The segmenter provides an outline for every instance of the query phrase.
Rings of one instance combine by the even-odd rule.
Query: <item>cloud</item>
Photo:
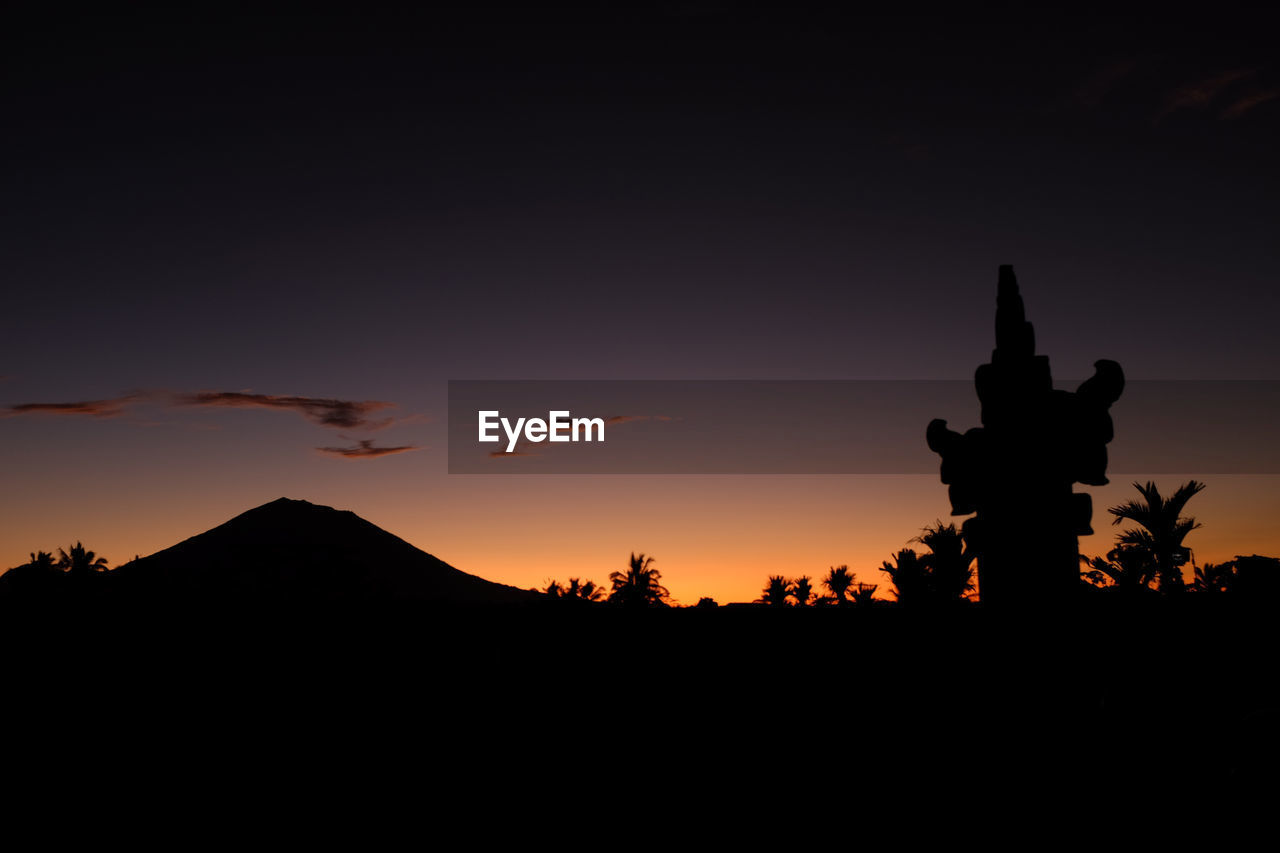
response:
[[[259,394],[244,392],[205,392],[183,395],[179,399],[179,405],[243,408],[256,407],[291,410],[322,426],[349,429],[353,428],[378,429],[390,424],[392,419],[372,422],[368,416],[375,412],[394,407],[393,403],[378,401],[355,401],[297,396]]]
[[[276,395],[222,391],[202,391],[194,393],[136,392],[116,398],[70,402],[17,404],[0,411],[5,416],[41,413],[109,417],[121,414],[125,408],[141,403],[150,402],[164,405],[245,408],[267,408],[294,411],[316,424],[343,429],[360,428],[372,430],[382,428],[394,423],[407,424],[430,419],[414,414],[400,419],[388,418],[374,421],[370,416],[376,412],[395,407],[394,403],[379,401],[357,401],[289,395]]]
[[[605,419],[605,425],[611,425],[650,420],[655,420],[663,422],[668,422],[676,419],[671,416],[665,415],[617,415]]]
[[[315,449],[324,454],[349,459],[367,459],[422,449],[418,446],[375,446],[372,440],[359,440],[354,447],[319,447]]]
[[[116,398],[60,403],[27,403],[10,406],[6,415],[11,416],[29,414],[86,415],[97,417],[113,417],[121,414],[127,406],[139,400],[137,395],[129,395]]]
[[[423,413],[417,413],[400,417],[389,418],[384,421],[380,421],[378,427],[387,426],[392,426],[396,427],[414,425],[433,423],[437,420],[434,416]]]
[[[1212,75],[1175,89],[1166,96],[1164,108],[1158,117],[1163,117],[1182,109],[1202,109],[1210,105],[1219,95],[1236,82],[1253,77],[1257,73],[1257,69],[1233,69]]]
[[[107,399],[51,403],[23,403],[0,409],[0,418],[32,414],[85,415],[102,418],[119,416],[132,407],[149,403],[165,406],[190,406],[277,409],[296,412],[315,424],[335,428],[374,430],[396,423],[405,424],[431,419],[421,415],[410,415],[400,419],[388,418],[376,421],[370,419],[371,414],[396,406],[392,403],[381,401],[355,401],[288,395],[271,395],[246,392],[221,392],[175,393],[156,391],[139,391],[120,397]],[[346,459],[367,459],[422,449],[418,445],[376,446],[371,439],[359,440],[342,435],[342,439],[356,442],[352,447],[327,446],[314,448],[321,453]],[[168,426],[170,422],[153,417],[135,416],[129,422],[141,427]]]
[[[1271,89],[1269,90],[1258,90],[1237,99],[1218,116],[1223,120],[1233,120],[1241,117],[1254,108],[1263,103],[1280,98],[1280,89]]]

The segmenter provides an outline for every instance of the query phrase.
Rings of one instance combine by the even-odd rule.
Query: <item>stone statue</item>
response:
[[[984,603],[999,606],[1029,602],[1057,602],[1071,597],[1079,585],[1078,536],[1092,533],[1090,495],[1073,493],[1073,484],[1106,485],[1107,444],[1114,435],[1109,408],[1119,397],[1124,387],[1123,371],[1115,361],[1095,361],[1095,374],[1074,392],[1053,389],[1048,357],[1034,354],[1034,327],[1027,321],[1012,266],[1000,266],[996,318],[996,344],[990,363],[979,366],[974,377],[983,426],[961,434],[947,428],[945,420],[935,419],[927,426],[927,446],[941,456],[941,481],[948,485],[953,515],[978,514],[962,525],[966,549],[978,557],[979,596]]]

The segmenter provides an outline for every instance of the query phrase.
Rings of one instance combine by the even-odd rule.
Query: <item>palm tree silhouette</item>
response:
[[[889,577],[894,586],[893,592],[899,603],[912,603],[930,599],[928,568],[914,549],[902,549],[893,557],[894,562],[883,561],[882,569]]]
[[[552,580],[540,591],[555,599],[593,602],[600,601],[605,595],[605,590],[590,580],[584,581],[578,578],[570,578],[567,584],[562,584],[556,580]]]
[[[1181,486],[1167,499],[1162,496],[1154,482],[1132,484],[1144,496],[1142,501],[1133,499],[1109,509],[1117,525],[1127,520],[1138,524],[1139,528],[1122,531],[1116,542],[1149,554],[1155,566],[1161,592],[1181,591],[1185,586],[1180,566],[1186,559],[1179,559],[1183,540],[1188,533],[1201,526],[1194,518],[1180,515],[1188,501],[1205,488],[1205,484],[1191,480]]]
[[[563,597],[576,600],[596,602],[604,598],[605,590],[590,580],[582,581],[578,578],[570,578],[568,583],[563,589]]]
[[[614,571],[610,575],[612,590],[608,598],[610,602],[627,606],[640,607],[658,604],[665,604],[670,592],[658,582],[661,576],[658,570],[651,568],[655,558],[632,552],[627,572]]]
[[[809,605],[814,596],[814,592],[811,582],[811,578],[807,576],[801,576],[792,582],[789,592],[791,596],[795,599],[797,606],[805,607]]]
[[[30,558],[29,566],[44,573],[55,570],[57,566],[52,556],[49,552],[39,551],[37,552],[29,552]]]
[[[929,553],[920,556],[914,549],[903,549],[894,556],[894,563],[884,562],[881,568],[890,578],[894,586],[893,592],[898,602],[910,604],[929,602],[952,602],[965,600],[968,592],[973,589],[973,555],[965,550],[962,534],[953,524],[944,525],[940,520],[932,526],[924,528],[921,534],[913,539],[929,548]]]
[[[831,567],[822,584],[832,595],[838,605],[849,605],[848,591],[855,581],[856,575],[851,572],[846,564],[839,567]]]
[[[60,548],[57,566],[67,571],[72,577],[81,577],[108,570],[106,557],[99,557],[92,551],[86,550],[79,541],[68,552]]]
[[[769,576],[761,597],[758,602],[774,606],[787,606],[791,584],[784,576],[778,576]]]
[[[1157,573],[1157,568],[1152,558],[1145,550],[1124,546],[1120,546],[1108,552],[1105,559],[1101,557],[1087,558],[1082,555],[1080,559],[1086,568],[1082,572],[1082,578],[1097,587],[1111,587],[1127,592],[1149,589]]]
[[[925,528],[915,540],[929,548],[930,552],[920,559],[927,567],[928,587],[931,597],[944,601],[951,601],[962,599],[974,588],[972,564],[975,558],[972,553],[966,552],[962,535],[953,523],[945,525],[939,519],[934,526]]]
[[[874,594],[878,588],[878,584],[869,584],[858,582],[853,593],[852,600],[855,605],[870,605],[874,600]]]
[[[1207,563],[1202,567],[1194,567],[1194,580],[1191,588],[1198,592],[1227,592],[1231,591],[1236,579],[1236,565],[1235,560],[1220,564]]]

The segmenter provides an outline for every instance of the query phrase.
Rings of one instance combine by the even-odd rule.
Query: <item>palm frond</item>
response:
[[[1170,516],[1175,517],[1179,516],[1189,500],[1197,494],[1205,489],[1206,484],[1194,480],[1190,480],[1178,488],[1165,504],[1165,512]]]

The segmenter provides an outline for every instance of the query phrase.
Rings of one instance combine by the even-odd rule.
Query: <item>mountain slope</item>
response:
[[[468,575],[352,513],[284,497],[248,511],[219,526],[156,553],[124,565],[112,572],[114,586],[130,591],[242,598],[253,600],[403,601],[472,604],[518,603],[535,599],[535,594]]]

